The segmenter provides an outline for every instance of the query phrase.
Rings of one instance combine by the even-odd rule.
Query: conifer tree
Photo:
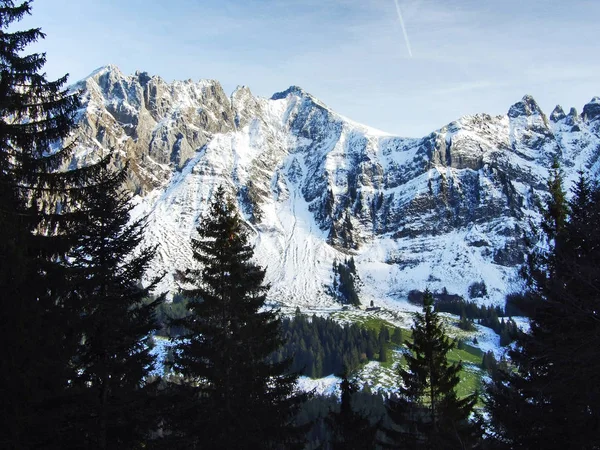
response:
[[[476,393],[463,399],[457,397],[456,388],[460,380],[459,373],[462,367],[460,363],[452,364],[448,363],[448,352],[455,347],[455,343],[448,338],[438,315],[433,308],[433,295],[426,289],[423,300],[423,313],[416,313],[412,330],[414,341],[405,343],[411,353],[405,356],[407,368],[400,368],[400,375],[403,383],[399,390],[399,398],[391,399],[388,406],[388,412],[391,419],[398,427],[386,431],[386,435],[400,445],[405,445],[411,448],[472,448],[477,444],[479,431],[477,425],[469,422],[469,418],[477,398]]]
[[[385,343],[381,342],[380,341],[379,354],[379,362],[387,362],[387,346]]]
[[[305,396],[295,392],[296,374],[288,374],[289,360],[275,363],[269,361],[269,357],[281,347],[280,320],[276,311],[265,308],[267,286],[263,283],[266,272],[252,261],[253,251],[235,206],[227,197],[223,188],[219,187],[215,193],[206,217],[198,228],[199,238],[192,241],[194,257],[202,268],[187,271],[185,279],[192,287],[184,291],[190,299],[191,315],[181,321],[188,332],[177,344],[175,368],[184,378],[183,390],[190,388],[190,401],[181,406],[181,415],[172,421],[173,436],[177,446],[184,448],[228,449],[289,448],[303,445],[303,431],[294,427],[294,417]]]
[[[395,327],[393,333],[391,337],[391,340],[394,344],[401,345],[403,341],[403,338],[402,331],[399,327]]]
[[[491,427],[498,445],[508,448],[565,448],[594,449],[600,447],[600,389],[595,380],[600,370],[596,351],[600,344],[600,238],[597,232],[597,224],[600,217],[600,191],[581,174],[575,186],[571,202],[565,200],[560,174],[556,168],[550,178],[550,197],[545,208],[541,239],[547,243],[533,253],[523,273],[529,287],[526,297],[536,308],[531,308],[530,333],[517,334],[517,348],[509,353],[513,364],[506,370],[498,370],[488,390],[486,403],[491,419]]]
[[[160,278],[154,279],[144,288],[140,282],[154,255],[154,248],[140,248],[145,217],[130,223],[131,193],[123,188],[127,173],[127,165],[118,170],[110,170],[106,158],[100,171],[91,178],[93,188],[85,201],[86,223],[79,236],[79,245],[69,254],[73,261],[73,291],[68,300],[77,305],[81,316],[81,339],[73,362],[77,368],[77,376],[72,382],[70,392],[77,404],[72,420],[74,430],[68,443],[72,448],[123,449],[135,448],[147,439],[151,426],[150,420],[152,413],[148,406],[148,397],[145,381],[152,367],[152,360],[147,341],[157,326],[154,320],[154,311],[163,298],[145,302]]]
[[[79,318],[77,309],[65,301],[70,288],[65,256],[77,241],[77,234],[84,217],[78,206],[85,195],[89,177],[97,168],[58,170],[71,156],[73,144],[61,145],[69,136],[79,102],[77,95],[69,93],[64,87],[66,76],[50,82],[41,71],[45,63],[45,54],[24,54],[28,45],[44,37],[39,28],[15,32],[14,25],[30,12],[30,2],[17,3],[11,0],[0,0],[0,237],[0,340],[6,344],[0,363],[0,420],[4,431],[0,435],[0,447],[9,449],[46,448],[60,447],[59,443],[67,428],[64,419],[66,397],[65,390],[75,373],[70,362],[78,340],[75,324]]]
[[[375,448],[376,440],[376,435],[378,428],[377,424],[372,425],[367,417],[353,409],[352,400],[352,396],[357,390],[357,386],[350,380],[346,368],[344,370],[340,384],[341,395],[340,412],[331,411],[326,419],[326,421],[331,431],[332,438],[331,447],[334,450],[367,450]]]
[[[497,370],[498,366],[498,364],[494,355],[492,351],[488,351],[483,355],[482,359],[481,368],[485,370],[488,374],[493,375],[496,370]]]

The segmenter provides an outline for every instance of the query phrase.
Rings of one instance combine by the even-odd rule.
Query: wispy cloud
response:
[[[496,88],[508,85],[508,83],[502,82],[503,83],[483,80],[479,81],[476,81],[459,83],[433,90],[432,93],[436,95],[442,95],[462,93],[472,91],[479,90],[483,90],[492,88]]]
[[[250,85],[254,93],[265,97],[292,84],[301,85],[340,113],[373,126],[400,134],[421,135],[464,114],[474,112],[505,113],[510,103],[530,92],[545,110],[559,102],[565,105],[581,105],[598,93],[599,65],[592,56],[598,54],[597,25],[600,7],[599,0],[573,0],[555,3],[548,9],[547,0],[505,0],[496,3],[477,0],[204,0],[173,0],[168,4],[133,0],[127,2],[82,0],[72,9],[72,0],[55,0],[51,2],[33,2],[33,16],[18,24],[24,29],[41,26],[48,38],[32,49],[48,53],[48,64],[44,68],[52,79],[70,71],[74,82],[102,64],[113,62],[127,73],[142,69],[167,79],[212,78],[220,80],[228,93],[238,84]]]
[[[409,38],[406,29],[398,0],[394,0],[395,2],[396,9],[404,37],[408,52],[410,57],[412,58],[412,52]]]

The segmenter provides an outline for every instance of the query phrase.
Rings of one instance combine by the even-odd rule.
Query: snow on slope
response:
[[[267,267],[267,279],[272,285],[270,297],[285,303],[291,302],[305,307],[321,305],[326,306],[332,305],[331,298],[325,294],[325,288],[329,283],[332,261],[339,253],[325,243],[326,237],[316,224],[300,191],[299,181],[293,182],[286,178],[287,198],[276,201],[270,201],[262,206],[265,220],[268,226],[259,225],[257,229],[258,233],[255,242],[255,259]],[[297,163],[300,158],[292,156],[291,160]]]
[[[129,187],[138,193],[135,214],[150,217],[144,243],[157,246],[157,257],[148,275],[167,273],[158,289],[169,292],[177,289],[174,273],[194,265],[190,243],[214,189],[222,183],[237,201],[255,245],[255,259],[266,268],[270,300],[294,308],[340,308],[326,292],[332,281],[332,264],[350,256],[355,257],[363,302],[406,308],[405,298],[410,289],[443,289],[466,296],[470,283],[485,280],[489,295],[481,302],[500,303],[512,287],[524,250],[523,238],[531,220],[538,220],[536,205],[545,194],[545,182],[552,159],[557,156],[563,163],[568,181],[573,180],[578,169],[588,169],[595,177],[600,170],[600,145],[597,103],[590,102],[582,115],[553,112],[549,120],[529,96],[512,106],[507,115],[494,117],[484,114],[464,117],[419,140],[395,137],[348,120],[296,86],[267,99],[254,97],[248,88],[240,87],[228,98],[216,80],[168,83],[140,72],[128,77],[111,65],[97,71],[77,85],[86,90],[80,115],[80,146],[72,164],[83,164],[99,153],[115,149],[121,158],[133,161]]]

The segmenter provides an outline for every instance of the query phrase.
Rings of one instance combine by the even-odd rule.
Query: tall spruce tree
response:
[[[523,273],[529,287],[526,298],[536,307],[531,309],[530,333],[518,335],[516,350],[510,352],[512,363],[508,370],[498,370],[488,389],[487,406],[491,420],[491,427],[498,447],[513,448],[567,448],[590,449],[600,448],[600,388],[595,380],[600,372],[597,351],[600,345],[600,238],[597,232],[597,224],[600,217],[600,190],[582,174],[575,186],[571,202],[565,200],[560,173],[555,167],[549,181],[550,195],[545,210],[541,241],[546,243],[533,252]]]
[[[176,348],[175,368],[184,378],[182,390],[190,389],[190,393],[181,397],[188,400],[177,407],[180,413],[170,424],[174,446],[185,448],[229,449],[292,448],[303,444],[303,431],[294,427],[294,418],[305,396],[295,393],[296,374],[288,374],[289,360],[278,363],[269,362],[269,357],[281,347],[280,320],[276,311],[265,308],[267,286],[263,283],[266,272],[252,261],[253,251],[235,206],[226,196],[222,186],[215,193],[206,217],[198,228],[199,238],[192,241],[194,257],[203,268],[188,271],[184,279],[194,287],[184,291],[190,299],[191,315],[181,321],[188,333],[179,340]]]
[[[388,414],[396,427],[386,430],[387,437],[398,445],[410,448],[473,448],[478,445],[480,433],[478,425],[468,420],[477,399],[477,392],[462,399],[457,398],[456,387],[460,381],[459,374],[462,367],[460,363],[450,364],[448,360],[448,352],[454,348],[455,344],[446,334],[437,312],[433,308],[434,299],[430,291],[426,289],[423,300],[423,312],[415,315],[414,324],[412,328],[413,342],[406,342],[410,354],[405,355],[407,366],[399,368],[402,381],[398,397],[390,399],[388,406]]]
[[[153,365],[147,341],[157,327],[154,320],[154,310],[163,297],[146,302],[160,277],[154,278],[146,287],[142,287],[141,280],[154,255],[154,248],[140,248],[145,217],[130,223],[131,193],[122,188],[127,175],[127,165],[118,170],[110,170],[106,158],[100,171],[91,179],[93,188],[85,202],[87,221],[79,236],[79,244],[70,254],[73,264],[73,290],[68,300],[77,305],[80,312],[81,339],[73,363],[78,369],[69,391],[77,405],[71,418],[73,433],[63,447],[97,449],[131,449],[139,447],[147,439],[152,425],[150,418],[155,416],[149,407],[146,380]]]
[[[77,233],[85,216],[77,207],[85,196],[89,177],[97,168],[58,170],[71,156],[73,143],[60,147],[61,142],[68,139],[79,102],[77,95],[69,93],[64,87],[66,76],[51,82],[40,72],[45,63],[45,54],[23,54],[28,45],[44,37],[39,28],[14,32],[14,25],[30,12],[30,2],[17,3],[10,0],[0,0],[0,236],[0,338],[6,345],[0,364],[0,419],[4,430],[0,435],[0,447],[9,449],[46,448],[60,447],[60,442],[68,427],[64,420],[65,390],[74,376],[74,369],[70,363],[78,341],[76,326],[78,311],[65,301],[70,288],[65,256],[77,241]]]
[[[353,394],[357,392],[357,386],[349,378],[347,370],[343,370],[341,383],[340,381],[341,399],[339,411],[331,411],[326,419],[326,423],[331,431],[331,448],[334,450],[367,450],[376,448],[376,436],[378,428],[378,424],[371,424],[368,417],[358,411],[355,411],[352,402]]]

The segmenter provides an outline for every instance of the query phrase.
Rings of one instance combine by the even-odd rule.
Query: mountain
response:
[[[488,295],[478,301],[497,303],[517,284],[517,267],[524,259],[525,237],[539,218],[537,207],[545,196],[548,171],[554,158],[560,159],[568,181],[575,178],[579,169],[591,172],[596,178],[600,170],[600,98],[596,97],[579,114],[573,109],[567,114],[558,106],[548,118],[530,96],[525,96],[500,117],[483,114],[465,116],[420,139],[396,137],[352,121],[340,115],[300,88],[294,86],[267,99],[254,96],[247,87],[238,87],[229,98],[216,80],[168,82],[142,72],[126,76],[115,66],[105,66],[73,86],[84,94],[77,133],[78,147],[71,164],[82,165],[113,149],[118,155],[117,165],[129,158],[132,167],[127,187],[137,194],[136,215],[149,215],[145,243],[158,246],[158,256],[149,275],[166,271],[161,289],[177,290],[176,272],[192,265],[190,240],[214,189],[222,183],[237,200],[255,244],[257,261],[267,269],[271,300],[285,305],[322,308],[337,305],[331,296],[334,264],[352,256],[355,260],[361,301],[398,306],[412,289],[444,289],[467,297],[471,283],[485,281]]]

